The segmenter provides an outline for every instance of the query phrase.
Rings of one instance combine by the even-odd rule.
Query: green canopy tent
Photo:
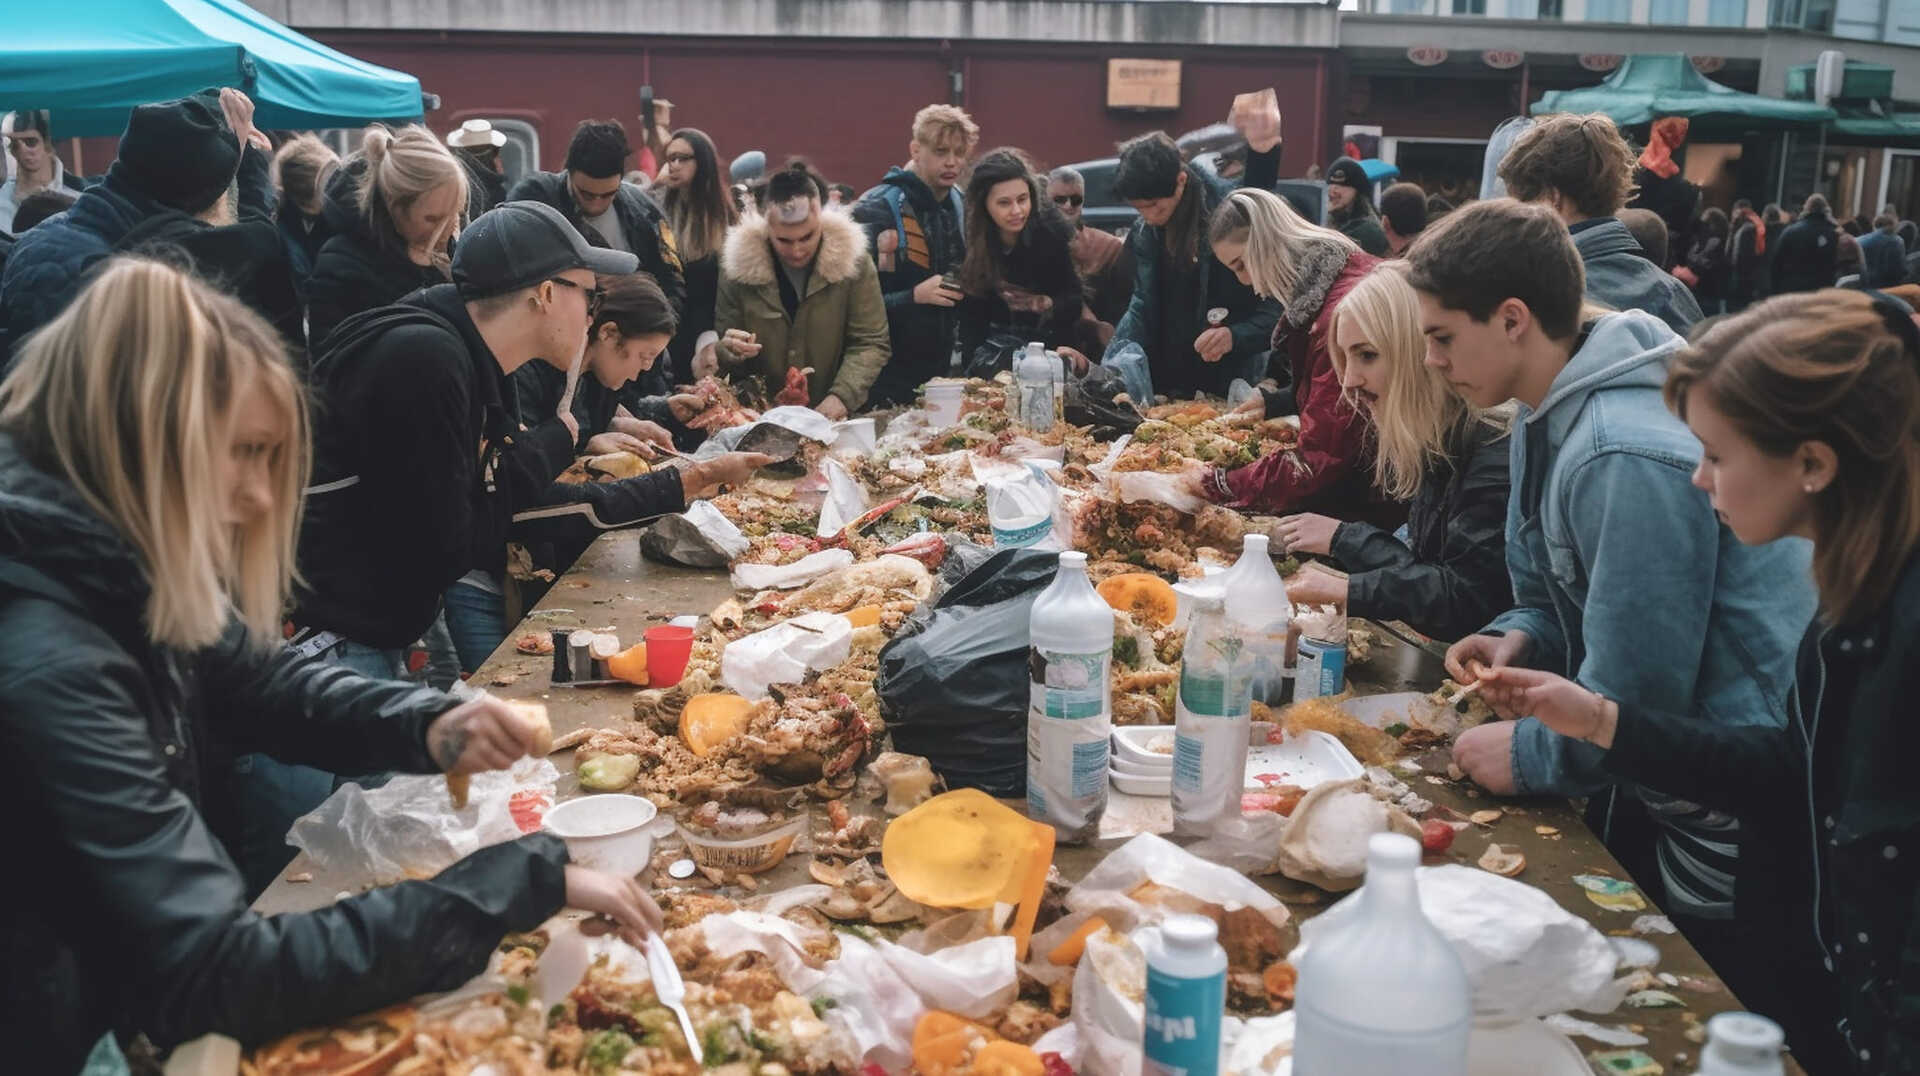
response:
[[[12,20],[0,42],[0,109],[52,109],[56,137],[120,134],[134,105],[183,96],[208,87],[235,87],[249,94],[256,103],[255,123],[263,129],[296,129],[353,126],[376,120],[409,121],[423,117],[423,97],[417,78],[349,57],[284,27],[237,0],[68,0],[35,6],[31,16]]]
[[[1697,129],[1775,130],[1808,127],[1832,120],[1836,116],[1832,109],[1806,101],[1794,101],[1746,93],[1715,83],[1700,74],[1684,54],[1644,54],[1628,56],[1599,86],[1548,92],[1530,110],[1537,115],[1563,112],[1608,114],[1622,128],[1646,125],[1659,118],[1673,116],[1689,118]]]

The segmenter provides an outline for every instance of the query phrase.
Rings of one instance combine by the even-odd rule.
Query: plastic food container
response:
[[[1170,776],[1172,770],[1171,761],[1163,765],[1137,763],[1116,755],[1110,758],[1110,768],[1114,773],[1126,776],[1150,779],[1158,779]]]
[[[544,828],[565,840],[573,863],[630,878],[646,867],[652,858],[653,838],[647,829],[657,815],[657,807],[647,799],[622,792],[581,797],[558,803],[544,817]]]
[[[933,380],[926,385],[926,405],[935,429],[943,429],[958,424],[966,387],[963,382]]]
[[[1173,759],[1173,739],[1176,731],[1174,725],[1136,725],[1114,727],[1112,735],[1114,759],[1125,762],[1135,768],[1171,769]],[[1152,748],[1158,742],[1165,750],[1156,751]]]
[[[1259,788],[1266,784],[1259,776],[1279,777],[1279,782],[1309,789],[1322,783],[1363,776],[1365,768],[1336,738],[1326,732],[1308,731],[1301,735],[1289,736],[1283,743],[1252,746],[1249,751],[1246,773],[1246,788]]]
[[[1135,796],[1165,798],[1170,797],[1171,785],[1171,772],[1159,777],[1139,777],[1125,774],[1116,769],[1110,768],[1110,779],[1113,787],[1120,792]]]
[[[757,835],[735,839],[722,839],[693,830],[676,820],[676,829],[688,847],[690,856],[699,867],[739,874],[753,874],[772,869],[784,860],[800,837],[808,829],[808,816],[804,813],[790,821],[779,824]]]

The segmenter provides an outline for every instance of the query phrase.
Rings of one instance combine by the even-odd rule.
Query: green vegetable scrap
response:
[[[586,790],[597,792],[610,792],[623,790],[633,782],[638,775],[641,759],[636,755],[597,755],[581,761],[578,767],[578,775],[581,787]]]
[[[635,1042],[623,1029],[608,1029],[596,1033],[588,1039],[581,1058],[591,1072],[607,1072],[621,1067],[626,1057],[635,1047]]]

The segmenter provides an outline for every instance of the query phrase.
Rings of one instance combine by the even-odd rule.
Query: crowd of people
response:
[[[6,118],[14,169],[0,206],[0,674],[10,810],[32,859],[56,865],[8,921],[9,1026],[23,1027],[33,1071],[74,1071],[101,1037],[169,1046],[213,1029],[250,1042],[464,980],[504,932],[533,926],[566,902],[645,932],[660,914],[636,883],[579,867],[545,834],[479,852],[437,877],[347,898],[318,913],[262,919],[246,905],[288,861],[287,826],[347,779],[502,768],[531,749],[536,730],[504,704],[441,692],[500,646],[529,585],[512,561],[560,572],[601,531],[648,521],[752,475],[769,457],[735,451],[607,484],[558,483],[577,455],[695,449],[696,384],[717,373],[751,399],[811,407],[829,419],[911,403],[929,378],[998,373],[1030,339],[1056,350],[1077,374],[1128,357],[1173,399],[1256,386],[1243,411],[1298,418],[1299,449],[1229,471],[1191,462],[1182,481],[1208,501],[1279,515],[1285,551],[1316,560],[1288,581],[1293,598],[1405,623],[1451,645],[1446,666],[1508,718],[1461,734],[1454,761],[1492,794],[1586,796],[1593,829],[1748,1005],[1780,1021],[1810,1072],[1901,1071],[1920,1065],[1920,801],[1901,778],[1920,643],[1914,555],[1920,540],[1920,361],[1914,224],[1891,215],[1839,224],[1817,194],[1790,223],[1776,206],[1698,209],[1674,163],[1685,129],[1657,123],[1640,151],[1605,116],[1545,116],[1516,140],[1497,167],[1508,196],[1455,206],[1404,182],[1379,192],[1351,157],[1327,165],[1324,223],[1277,194],[1281,118],[1271,94],[1237,99],[1230,119],[1246,146],[1233,179],[1189,158],[1160,131],[1121,144],[1111,189],[1139,215],[1125,238],[1085,225],[1086,178],[1011,146],[985,151],[966,111],[932,104],[913,117],[905,161],[861,194],[797,161],[741,185],[700,129],[648,129],[638,153],[617,121],[582,122],[558,169],[507,183],[491,126],[371,128],[344,160],[311,134],[270,139],[230,88],[135,108],[107,174],[87,183],[64,170],[45,112]]]

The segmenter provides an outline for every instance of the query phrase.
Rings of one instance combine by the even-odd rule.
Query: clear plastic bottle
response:
[[[1247,640],[1252,662],[1252,699],[1270,705],[1281,705],[1285,676],[1286,652],[1292,606],[1284,584],[1269,555],[1269,537],[1264,534],[1248,534],[1244,539],[1243,552],[1236,562],[1222,577],[1228,619],[1237,624]]]
[[[1727,1012],[1713,1016],[1707,1023],[1708,1040],[1701,1057],[1699,1076],[1785,1076],[1782,1055],[1785,1034],[1780,1026],[1766,1017],[1746,1012]]]
[[[1112,610],[1095,591],[1087,575],[1085,553],[1060,552],[1058,571],[1050,586],[1035,599],[1030,618],[1030,701],[1028,721],[1027,799],[1029,817],[1053,826],[1061,842],[1081,842],[1095,837],[1108,800],[1109,741],[1112,727],[1110,676],[1114,620]]]
[[[1146,943],[1147,983],[1144,1001],[1144,1038],[1142,1076],[1215,1076],[1220,1070],[1221,1033],[1226,996],[1225,977],[1229,960],[1217,940],[1217,925],[1201,915],[1170,915]]]
[[[1029,344],[1014,366],[1015,394],[1018,406],[1017,419],[1021,425],[1034,432],[1044,432],[1052,429],[1056,410],[1054,388],[1054,363],[1048,360],[1043,342],[1035,341]]]
[[[1208,835],[1222,818],[1238,816],[1244,787],[1250,732],[1252,659],[1240,629],[1226,616],[1224,598],[1216,592],[1197,597],[1183,652],[1175,718],[1175,745],[1170,797],[1176,834],[1190,836]]]
[[[1364,888],[1325,914],[1337,917],[1312,935],[1298,961],[1294,1071],[1299,1076],[1466,1076],[1472,999],[1464,966],[1452,946],[1433,926],[1420,907],[1415,875],[1422,854],[1418,841],[1400,834],[1382,833],[1370,837]]]

